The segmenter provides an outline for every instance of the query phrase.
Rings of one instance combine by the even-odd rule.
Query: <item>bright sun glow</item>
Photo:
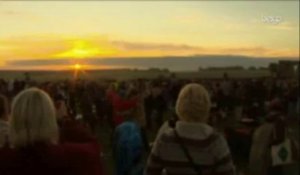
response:
[[[81,70],[82,69],[82,65],[80,64],[76,64],[73,66],[75,70]]]
[[[66,58],[73,58],[78,59],[89,58],[99,56],[105,56],[110,55],[115,53],[115,50],[112,48],[104,46],[104,45],[100,47],[98,45],[94,45],[86,41],[80,40],[72,43],[72,45],[73,45],[71,49],[61,53],[55,55],[55,57]]]

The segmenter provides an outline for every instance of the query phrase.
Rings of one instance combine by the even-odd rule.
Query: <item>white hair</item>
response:
[[[179,118],[180,119],[185,121],[194,122],[206,122],[209,116],[210,109],[211,107],[211,103],[208,91],[201,85],[199,84],[194,83],[186,85],[180,92],[176,103],[176,112]]]
[[[10,124],[10,134],[11,138],[12,146],[16,147],[20,147],[36,143],[37,142],[56,144],[59,136],[58,131],[58,126],[56,120],[56,115],[55,108],[53,102],[47,93],[39,89],[35,88],[30,88],[19,93],[15,98],[12,105],[12,110]]]

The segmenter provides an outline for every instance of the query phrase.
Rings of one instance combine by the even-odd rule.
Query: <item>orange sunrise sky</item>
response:
[[[91,59],[150,57],[157,58],[167,56],[218,55],[237,55],[266,58],[273,57],[281,57],[295,59],[299,59],[299,1],[161,1],[101,1],[66,1],[62,2],[56,1],[39,2],[35,1],[0,1],[0,69],[18,69],[25,66],[13,64],[19,61],[41,61],[38,67],[28,63],[25,68],[32,69],[38,68],[47,69],[63,69],[78,63],[84,64],[84,60]],[[68,60],[68,63],[60,65],[51,65],[50,60]],[[277,21],[266,21],[266,17],[271,17]]]

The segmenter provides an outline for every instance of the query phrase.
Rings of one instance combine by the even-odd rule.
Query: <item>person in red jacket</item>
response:
[[[118,88],[118,90],[116,91],[110,91],[108,97],[110,100],[112,104],[113,108],[113,122],[115,127],[124,122],[124,113],[127,113],[128,111],[136,106],[138,101],[138,96],[127,98],[128,96],[128,92],[132,91],[124,84],[121,84]]]
[[[103,170],[100,155],[100,148],[96,141],[77,143],[71,143],[69,142],[59,143],[59,128],[56,120],[54,104],[48,94],[41,90],[36,88],[31,88],[22,92],[15,97],[12,107],[12,110],[10,122],[10,131],[9,135],[10,143],[7,147],[0,148],[0,174],[3,175],[58,175],[103,175]]]

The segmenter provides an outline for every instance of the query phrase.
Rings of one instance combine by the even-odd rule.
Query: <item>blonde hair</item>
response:
[[[180,92],[176,103],[176,112],[179,118],[180,119],[184,121],[193,122],[206,122],[209,116],[210,109],[211,107],[211,103],[208,91],[201,85],[199,84],[194,83],[186,85]]]
[[[15,98],[12,105],[12,110],[10,124],[10,134],[11,138],[12,146],[16,147],[20,147],[36,143],[37,142],[56,144],[58,141],[59,134],[58,133],[58,128],[56,120],[56,115],[55,108],[53,102],[47,93],[39,89],[35,88],[30,88],[18,94]]]

